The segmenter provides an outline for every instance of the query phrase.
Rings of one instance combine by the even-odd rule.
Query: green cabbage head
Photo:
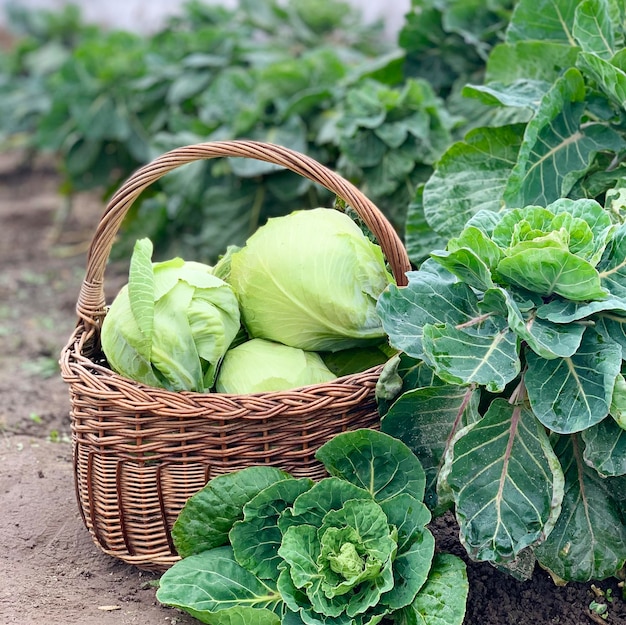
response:
[[[237,299],[230,286],[212,274],[210,266],[177,258],[156,264],[151,261],[153,246],[148,238],[136,242],[131,260],[128,284],[122,288],[114,300],[104,320],[101,333],[102,349],[111,367],[123,376],[150,385],[174,391],[186,390],[204,392],[213,385],[217,366],[240,328],[240,316]]]
[[[216,391],[222,393],[246,394],[251,393],[285,390],[329,381],[337,377],[326,366],[318,354],[263,339],[251,339],[229,350],[223,359],[216,382]]]
[[[391,281],[380,247],[370,241],[347,215],[334,209],[319,208],[294,212],[289,215],[271,219],[251,236],[244,247],[231,255],[229,280],[239,298],[244,324],[251,337],[267,339],[310,351],[333,351],[362,345],[385,337],[376,309],[377,298]]]

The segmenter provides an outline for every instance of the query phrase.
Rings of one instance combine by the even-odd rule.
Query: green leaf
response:
[[[493,128],[480,128],[470,131],[465,137],[464,141],[453,144],[440,159],[434,172],[425,185],[423,199],[426,221],[438,233],[449,237],[457,235],[462,231],[467,220],[474,214],[480,210],[500,211],[503,207],[502,196],[517,159],[523,136],[524,124]]]
[[[578,67],[587,75],[596,82],[601,91],[605,93],[615,105],[621,107],[626,99],[626,72],[608,61],[594,54],[588,53],[581,53],[577,63]]]
[[[610,410],[611,415],[615,421],[622,429],[626,430],[626,378],[621,374],[617,376],[613,393]]]
[[[496,269],[497,273],[512,284],[545,296],[556,294],[573,301],[584,301],[605,298],[609,293],[601,284],[601,277],[595,267],[582,258],[568,251],[554,247],[540,247],[531,244],[522,248],[512,248],[511,255],[502,259]]]
[[[427,625],[461,625],[464,621],[469,586],[465,563],[459,558],[451,554],[440,553],[435,556],[432,568],[426,582],[410,607],[414,612],[421,616],[422,620],[417,622]]]
[[[141,340],[133,345],[140,356],[150,361],[151,357],[153,324],[154,324],[155,284],[152,262],[153,247],[149,238],[139,239],[135,244],[129,267],[129,280],[128,287],[130,304],[133,316],[140,331]]]
[[[621,347],[613,342],[608,342],[592,328],[588,328],[584,334],[580,349],[572,357],[547,360],[538,356],[531,351],[526,352],[527,370],[524,378],[530,403],[537,418],[548,428],[558,433],[571,434],[588,428],[598,423],[608,415],[616,377],[620,372],[622,353]]]
[[[213,625],[280,625],[280,618],[277,612],[282,601],[278,592],[258,579],[235,562],[230,546],[224,546],[182,559],[164,573],[160,580],[156,596],[161,603],[182,609],[203,622]]]
[[[597,268],[600,274],[602,285],[610,291],[611,295],[621,299],[626,303],[626,224],[622,224],[615,232],[610,242],[607,246],[605,253]]]
[[[447,481],[454,494],[460,530],[460,539],[473,559],[499,562],[511,561],[525,548],[539,543],[550,533],[558,517],[563,490],[563,475],[544,429],[526,405],[513,405],[498,397],[490,405],[483,419],[472,426],[454,445],[452,466]]]
[[[446,385],[414,389],[406,392],[395,402],[381,421],[381,430],[403,441],[419,459],[426,473],[426,491],[425,500],[430,509],[437,510],[440,504],[436,488],[438,476],[452,437],[459,428],[477,420],[477,411],[480,392],[474,388],[455,385]]]
[[[556,298],[546,304],[538,306],[537,311],[537,316],[548,320],[558,324],[568,324],[574,321],[582,320],[596,313],[608,311],[614,311],[617,313],[626,313],[626,300],[610,297],[607,299],[585,303],[575,302],[564,300],[560,298]]]
[[[523,40],[535,40],[545,42],[561,42],[575,45],[572,33],[577,3],[566,0],[519,0],[516,5],[506,32],[506,41],[510,43]]]
[[[492,50],[487,61],[485,79],[485,83],[498,82],[508,84],[518,80],[531,80],[552,83],[561,75],[564,69],[575,66],[580,49],[567,43],[559,43],[544,41],[523,40],[513,44],[503,43],[496,45]]]
[[[586,582],[592,580],[601,580],[617,574],[626,561],[626,527],[620,514],[618,505],[610,493],[608,480],[601,478],[596,471],[584,464],[582,444],[578,436],[561,436],[555,447],[565,475],[565,493],[562,504],[562,510],[556,525],[544,543],[536,548],[535,552],[539,563],[555,577],[569,581]]]
[[[505,84],[500,82],[489,82],[484,85],[468,85],[463,88],[462,93],[465,97],[470,97],[478,99],[488,105],[497,105],[513,107],[528,108],[534,111],[538,109],[541,101],[550,88],[550,83],[542,80],[524,79],[519,79]]]
[[[283,511],[294,502],[297,497],[313,485],[312,479],[304,478],[299,479],[288,479],[276,482],[265,488],[252,499],[246,503],[243,509],[244,519],[235,522],[229,534],[229,541],[232,546],[235,558],[240,565],[261,579],[278,579],[280,558],[277,553],[283,536],[278,526],[278,520]]]
[[[419,501],[423,500],[425,485],[425,474],[419,460],[403,442],[386,434],[373,430],[363,429],[337,435],[318,449],[315,456],[325,467],[331,476],[339,477],[368,491],[376,501],[381,502],[406,492]]]
[[[435,548],[435,541],[433,536],[425,526],[431,519],[430,513],[424,504],[405,493],[383,502],[381,506],[386,515],[389,524],[397,529],[398,535],[398,549],[393,563],[394,587],[381,597],[381,601],[393,611],[404,607],[411,603],[429,575]]]
[[[508,206],[545,205],[568,194],[576,181],[588,170],[595,155],[600,151],[621,149],[623,141],[616,132],[602,124],[592,124],[581,127],[582,116],[584,112],[585,85],[579,70],[571,68],[558,80],[544,98],[536,114],[526,127],[523,143],[519,151],[517,162],[510,175],[503,196]]]
[[[407,272],[408,284],[405,288],[391,285],[382,293],[378,300],[377,309],[385,331],[388,335],[391,345],[414,358],[424,358],[422,339],[424,325],[429,324],[450,323],[454,325],[468,322],[478,316],[477,299],[468,285],[461,283],[450,283],[433,273],[421,270],[420,272]]]
[[[622,429],[612,418],[606,418],[598,424],[582,432],[582,437],[585,443],[584,458],[585,462],[592,467],[603,477],[626,475],[626,430]]]
[[[494,286],[491,277],[491,273],[489,268],[485,262],[473,251],[467,248],[460,248],[452,251],[436,250],[429,255],[436,261],[471,287],[481,290],[485,290]]]
[[[172,529],[172,536],[179,555],[183,558],[223,545],[227,544],[229,532],[235,522],[243,517],[243,506],[267,486],[290,477],[287,473],[276,468],[259,466],[247,468],[211,479],[205,487],[189,499],[181,511]]]
[[[607,0],[584,0],[577,5],[572,33],[574,38],[584,52],[595,54],[604,59],[609,60],[615,52],[614,32]]]
[[[491,392],[501,392],[507,384],[519,374],[521,366],[519,358],[519,342],[517,336],[510,329],[507,322],[503,317],[487,314],[478,315],[467,323],[455,326],[451,324],[426,325],[423,330],[423,338],[424,352],[428,361],[432,363],[438,376],[448,382],[455,384],[467,384],[474,383],[484,385]]]
[[[536,354],[547,359],[572,356],[579,348],[585,328],[583,324],[558,324],[544,320],[538,317],[534,308],[523,313],[514,298],[507,290],[498,288],[486,291],[481,307],[488,311],[498,309],[503,306],[507,312],[507,317],[509,326],[521,340],[525,341]]]
[[[352,499],[368,501],[372,500],[370,492],[342,479],[334,477],[327,477],[318,482],[310,489],[299,496],[295,501],[290,511],[285,511],[279,519],[278,525],[283,534],[294,522],[293,517],[297,517],[297,523],[301,525],[307,524],[318,528],[322,525],[324,518],[329,511],[341,508],[347,501]]]

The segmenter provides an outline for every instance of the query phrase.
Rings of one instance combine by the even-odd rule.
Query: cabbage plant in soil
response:
[[[449,240],[445,250],[434,250],[418,271],[410,272],[408,287],[390,286],[379,300],[378,309],[392,344],[403,352],[387,365],[377,388],[384,431],[403,440],[419,457],[427,473],[427,504],[437,513],[453,506],[460,528],[460,539],[472,559],[490,562],[522,579],[529,578],[537,561],[557,582],[601,579],[622,573],[626,557],[626,385],[623,360],[626,346],[626,225],[592,199],[559,199],[546,207],[532,206],[500,212],[478,211],[458,236]]]
[[[249,625],[372,625],[384,620],[409,625],[431,624],[461,625],[464,617],[468,586],[464,562],[452,554],[434,554],[434,538],[426,526],[432,516],[422,501],[425,490],[425,472],[415,455],[402,442],[383,433],[366,429],[340,434],[321,447],[316,454],[331,476],[317,481],[294,477],[274,467],[255,466],[214,478],[187,502],[171,532],[181,560],[162,576],[156,598],[163,603],[183,609],[205,623],[215,625],[242,623]]]

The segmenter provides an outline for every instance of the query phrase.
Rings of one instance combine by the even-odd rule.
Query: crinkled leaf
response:
[[[279,625],[281,617],[277,613],[281,603],[281,597],[275,589],[267,585],[237,563],[229,546],[223,546],[182,559],[164,573],[160,580],[156,596],[161,603],[185,610],[203,622],[218,625]]]
[[[491,272],[496,267],[502,256],[502,251],[497,244],[492,241],[487,234],[476,225],[470,223],[464,229],[458,237],[450,239],[446,249],[453,251],[465,248],[472,250],[486,265]],[[483,217],[474,216],[478,223],[482,221]]]
[[[614,31],[607,0],[584,0],[577,5],[572,32],[574,38],[584,52],[591,53],[607,60],[611,58],[615,51]]]
[[[467,384],[474,383],[484,385],[490,392],[501,392],[507,384],[519,374],[521,366],[519,358],[519,342],[517,336],[510,329],[507,322],[503,317],[488,314],[482,316],[478,315],[468,324],[454,326],[453,324],[426,325],[423,330],[423,338],[424,352],[428,361],[432,362],[438,376],[452,384]]]
[[[619,507],[609,489],[610,483],[584,462],[582,444],[578,436],[561,436],[555,448],[565,475],[565,493],[562,504],[562,510],[556,525],[545,542],[536,548],[535,553],[540,564],[554,576],[563,580],[585,582],[592,580],[601,580],[616,574],[626,562],[626,527],[620,514]]]
[[[451,554],[440,553],[435,556],[432,568],[426,582],[410,607],[403,610],[398,622],[403,625],[460,625],[464,622],[469,586],[465,563],[459,558]],[[413,615],[405,614],[412,611]]]
[[[422,341],[423,329],[426,324],[450,323],[454,325],[467,322],[477,315],[477,299],[468,285],[461,283],[447,283],[435,274],[425,271],[407,272],[408,286],[399,288],[392,284],[381,295],[378,301],[377,310],[382,321],[384,330],[388,334],[391,345],[415,358],[424,358]]]
[[[517,162],[507,182],[503,197],[508,206],[545,205],[568,194],[574,184],[589,168],[596,153],[605,150],[621,150],[624,142],[618,134],[603,124],[591,124],[581,128],[581,121],[584,111],[585,83],[579,71],[573,68],[565,73],[545,96],[536,114],[526,127],[523,143],[519,151]]]
[[[607,341],[593,329],[588,328],[584,334],[579,350],[572,357],[547,360],[530,351],[526,353],[527,370],[524,378],[530,403],[537,418],[548,428],[558,433],[569,434],[583,430],[596,424],[606,417],[609,412],[616,377],[620,372],[622,357],[621,347],[617,343]]]
[[[460,538],[471,556],[478,560],[504,562],[512,560],[525,548],[539,543],[548,535],[557,519],[563,494],[563,475],[544,429],[526,405],[513,405],[502,399],[494,399],[482,420],[470,427],[468,432],[454,443],[452,467],[446,481],[454,493],[457,517],[460,525]]]
[[[382,507],[390,524],[398,530],[398,549],[393,564],[394,587],[381,597],[381,602],[392,610],[396,610],[404,607],[411,603],[429,575],[435,548],[435,541],[433,535],[425,526],[430,520],[431,516],[425,505],[406,494],[402,494],[383,503]]]
[[[494,310],[498,307],[505,306],[509,326],[517,335],[520,339],[524,340],[537,355],[547,359],[572,356],[579,348],[585,328],[583,324],[558,324],[539,318],[534,308],[522,313],[518,304],[508,290],[497,288],[486,292],[481,306],[487,310]]]
[[[376,501],[381,502],[403,493],[407,493],[420,501],[423,499],[425,486],[425,473],[418,459],[403,442],[384,433],[368,429],[363,429],[337,435],[318,449],[315,456],[325,467],[329,474],[352,483],[368,491]]]
[[[582,437],[585,443],[584,456],[585,462],[596,470],[602,477],[625,475],[626,471],[626,430],[622,429],[613,419],[606,417],[603,421],[582,432]]]
[[[321,527],[324,517],[329,511],[339,509],[349,500],[353,499],[372,500],[370,492],[342,479],[335,477],[328,477],[318,482],[310,489],[299,496],[295,501],[291,509],[291,514],[286,511],[279,519],[278,525],[281,531],[285,532],[288,527],[295,523],[291,517],[297,517],[297,523]]]
[[[448,237],[456,235],[461,232],[466,222],[472,215],[480,210],[500,211],[503,206],[502,195],[517,159],[523,136],[524,124],[493,128],[479,128],[468,132],[463,141],[453,144],[440,159],[434,172],[426,183],[424,189],[423,201],[426,220],[435,231]]]
[[[278,520],[283,511],[301,494],[313,486],[312,480],[305,478],[300,479],[288,479],[276,482],[265,488],[252,499],[246,503],[243,509],[245,519],[235,522],[229,533],[229,540],[238,563],[246,569],[260,578],[277,580],[279,572],[277,567],[281,560],[277,553],[282,539],[282,533],[278,527]]]
[[[438,475],[443,463],[445,455],[453,435],[461,427],[478,420],[478,404],[481,392],[473,388],[456,385],[439,386],[419,388],[405,392],[392,406],[381,422],[381,430],[403,441],[418,457],[426,473],[426,490],[425,501],[431,509],[437,510],[440,504],[436,488]]]
[[[201,490],[189,499],[181,511],[172,529],[172,535],[178,554],[183,558],[226,544],[228,540],[228,534],[235,522],[243,517],[243,506],[269,485],[290,477],[287,473],[276,468],[259,466],[246,468],[239,471],[215,477]]]

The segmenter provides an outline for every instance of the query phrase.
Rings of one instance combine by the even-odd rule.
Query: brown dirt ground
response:
[[[187,625],[197,622],[187,615],[159,605],[155,598],[156,574],[147,573],[102,554],[92,542],[80,518],[74,492],[68,393],[55,362],[75,323],[74,307],[85,264],[85,250],[103,206],[96,196],[77,196],[72,213],[57,236],[54,229],[63,204],[57,191],[58,179],[50,162],[38,161],[31,171],[19,170],[20,154],[0,155],[0,572],[0,624],[28,625],[51,623],[94,625],[158,624]],[[530,582],[519,582],[484,563],[467,562],[471,588],[465,625],[587,625],[594,622],[612,625],[626,625],[626,607],[616,580],[556,587],[547,574],[538,569]],[[432,524],[439,548],[466,557],[457,539],[455,522],[449,515]],[[589,613],[588,606],[598,593],[611,588],[613,595],[606,620]],[[123,270],[113,267],[111,293],[121,284]]]

